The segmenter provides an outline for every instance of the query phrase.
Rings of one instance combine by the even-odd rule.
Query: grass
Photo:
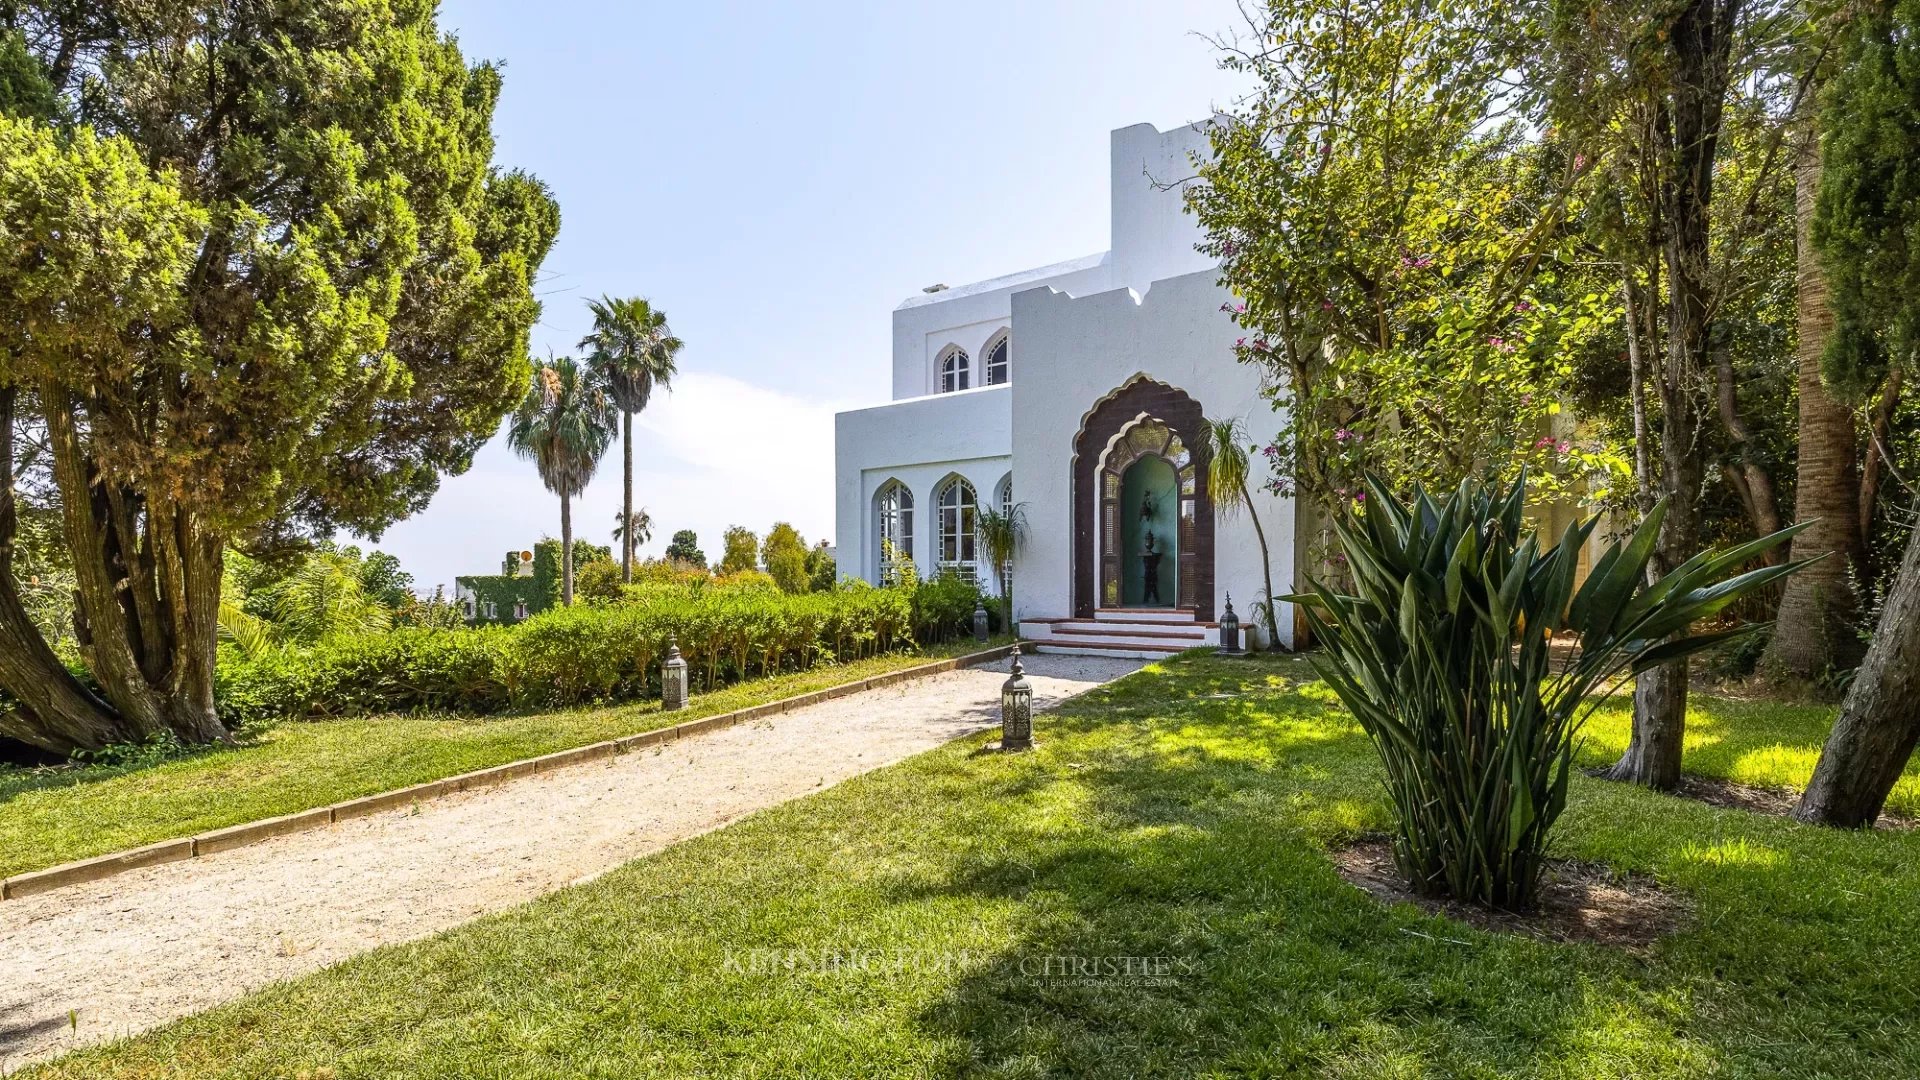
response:
[[[712,694],[696,695],[684,712],[662,713],[656,702],[532,714],[466,718],[441,715],[396,715],[281,724],[249,737],[238,747],[209,749],[154,763],[0,770],[0,877],[425,782],[830,687],[982,648],[970,641],[913,653],[898,653],[738,684]]]
[[[539,901],[412,945],[386,948],[122,1043],[83,1052],[30,1074],[37,1079],[197,1077],[1068,1076],[1619,1077],[1920,1075],[1920,832],[1838,833],[1578,777],[1557,841],[1563,853],[1651,876],[1692,904],[1691,922],[1645,955],[1490,934],[1365,896],[1335,875],[1327,848],[1388,823],[1378,766],[1366,738],[1294,661],[1179,658],[1042,717],[1034,754],[979,755],[990,736],[969,739],[760,814]],[[1744,705],[1704,725],[1726,753],[1698,755],[1701,768],[1741,769],[1775,739],[1791,749],[1817,740],[1824,713],[1764,710],[1750,731]],[[1605,717],[1593,733],[1597,758],[1611,729]]]

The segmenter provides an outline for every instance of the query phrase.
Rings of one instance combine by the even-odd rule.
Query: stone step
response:
[[[1162,659],[1185,650],[1180,647],[1148,646],[1091,642],[1062,643],[1057,641],[1036,641],[1030,646],[1033,652],[1045,654],[1149,659]]]
[[[1105,622],[1160,622],[1184,624],[1198,624],[1194,610],[1190,608],[1120,608],[1097,608],[1094,615],[1095,620]]]

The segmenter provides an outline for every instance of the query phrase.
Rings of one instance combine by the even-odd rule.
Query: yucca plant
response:
[[[1758,629],[1753,625],[1694,634],[1690,627],[1805,564],[1786,564],[1739,571],[1798,530],[1798,526],[1732,549],[1704,552],[1649,584],[1648,567],[1666,504],[1657,505],[1627,541],[1610,545],[1575,589],[1577,559],[1599,519],[1575,522],[1544,552],[1524,520],[1525,476],[1506,489],[1470,481],[1438,504],[1421,489],[1404,505],[1375,477],[1362,515],[1334,523],[1350,566],[1355,596],[1314,584],[1296,599],[1325,650],[1311,662],[1372,738],[1383,761],[1396,818],[1393,842],[1397,864],[1417,892],[1523,911],[1535,903],[1550,831],[1564,807],[1576,737],[1592,705],[1582,706],[1593,689],[1622,672],[1637,672]],[[1551,645],[1560,634],[1576,639],[1565,659],[1555,664]]]

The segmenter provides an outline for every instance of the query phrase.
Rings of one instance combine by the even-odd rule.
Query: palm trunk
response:
[[[571,499],[569,494],[562,494],[562,606],[572,606],[574,591],[573,536],[571,517]]]
[[[631,585],[635,544],[634,527],[633,480],[633,413],[623,411],[624,499],[622,525],[622,571],[623,583]]]
[[[1240,486],[1242,498],[1251,521],[1256,531],[1256,535],[1262,555],[1262,566],[1265,589],[1265,602],[1270,649],[1277,650],[1283,648],[1278,634],[1276,604],[1271,577],[1269,549],[1259,517],[1254,507],[1249,488],[1243,480]]]
[[[1910,534],[1902,564],[1861,667],[1848,692],[1808,786],[1793,814],[1799,820],[1843,827],[1862,827],[1874,824],[1920,738],[1920,643],[1920,528]]]
[[[1766,659],[1768,668],[1807,678],[1857,664],[1863,651],[1854,623],[1859,611],[1853,572],[1864,551],[1860,506],[1862,488],[1854,414],[1827,393],[1820,376],[1821,360],[1834,326],[1827,283],[1810,236],[1821,171],[1817,131],[1808,130],[1796,162],[1796,220],[1799,423],[1795,518],[1811,525],[1791,540],[1791,559],[1820,559],[1787,580]]]

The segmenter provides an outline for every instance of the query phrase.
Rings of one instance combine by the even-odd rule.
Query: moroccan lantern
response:
[[[1002,726],[1001,748],[1008,751],[1032,749],[1032,687],[1025,679],[1020,650],[1016,643],[1011,652],[1013,662],[1009,679],[1004,683],[1001,694]]]
[[[1226,597],[1225,609],[1221,615],[1218,623],[1220,647],[1223,653],[1230,655],[1239,655],[1244,651],[1240,645],[1241,628],[1239,620],[1232,607],[1230,592]]]
[[[688,667],[679,650],[675,639],[670,636],[667,657],[662,666],[662,711],[672,711],[685,708],[688,703]]]
[[[985,643],[989,636],[989,617],[984,605],[984,598],[977,598],[975,611],[972,616],[972,626],[974,636],[977,642]]]

